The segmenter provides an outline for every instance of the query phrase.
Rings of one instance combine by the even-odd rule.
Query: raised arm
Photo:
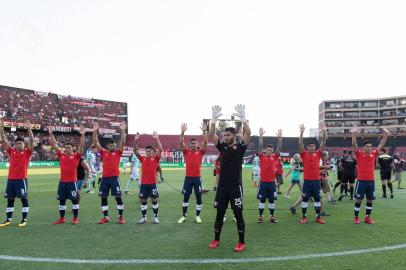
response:
[[[305,129],[305,128],[304,124],[300,124],[299,126],[300,130],[299,143],[299,153],[302,153],[305,149],[304,143],[303,136]]]
[[[249,124],[246,118],[245,109],[245,105],[239,104],[235,106],[236,113],[233,113],[233,115],[238,117],[242,123],[243,125],[244,134],[243,135],[243,142],[247,145],[250,143],[251,131]]]
[[[181,132],[179,140],[179,146],[181,151],[185,151],[184,150],[186,147],[184,141],[184,136],[185,132],[187,129],[187,125],[186,123],[182,123],[181,126]]]
[[[137,158],[140,159],[141,157],[141,156],[139,152],[138,141],[140,137],[139,133],[137,133],[134,138],[134,142],[133,151]]]
[[[379,144],[376,150],[377,150],[378,154],[385,145],[387,141],[389,135],[389,131],[384,127],[381,127],[382,133],[383,131],[382,136],[383,138],[381,139]]]
[[[261,127],[259,130],[259,139],[257,153],[259,156],[263,151],[264,147],[263,146],[263,135],[265,134],[265,130]]]
[[[350,131],[352,135],[352,145],[354,153],[357,152],[359,147],[358,148],[357,139],[357,134],[362,130],[356,126],[354,126]]]
[[[82,158],[81,164],[85,171],[85,179],[88,179],[89,177],[89,175],[91,170],[89,166],[85,160],[83,159]]]
[[[49,144],[51,145],[51,149],[53,149],[57,151],[59,150],[59,148],[56,140],[53,133],[54,129],[52,126],[50,126],[48,127],[49,137]]]
[[[9,143],[4,131],[4,123],[3,119],[0,119],[0,135],[2,142],[2,148],[7,151],[11,146],[10,143]]]
[[[158,155],[162,155],[161,154],[163,151],[163,147],[159,139],[159,137],[156,131],[153,132],[153,137],[156,141],[157,146],[158,150]]]
[[[251,137],[251,129],[250,129],[248,121],[244,121],[243,123],[244,133],[243,140],[246,145],[248,145],[250,143]]]
[[[218,136],[216,134],[216,123],[219,118],[220,117],[222,116],[221,109],[222,108],[218,105],[214,105],[216,106],[212,106],[212,118],[210,124],[209,133],[209,137],[213,143],[217,144],[219,140]]]
[[[288,177],[291,173],[293,169],[291,168],[290,168],[287,173],[286,173],[284,177]]]
[[[126,124],[123,120],[123,122],[121,122],[120,127],[121,134],[120,141],[119,149],[122,151],[124,151],[126,140],[126,136],[125,132],[126,128]]]
[[[84,150],[85,136],[85,129],[83,125],[80,125],[80,129],[79,132],[81,136],[80,135],[80,140],[78,150],[78,154],[82,155]]]
[[[237,132],[236,141],[237,143],[241,142],[243,138],[244,134],[244,129],[241,127],[239,130],[238,134]]]
[[[34,146],[34,136],[32,130],[30,121],[26,121],[25,124],[26,127],[28,131],[29,138],[28,145],[27,144],[28,148],[28,149],[32,151]]]
[[[326,128],[323,127],[321,130],[322,135],[321,140],[321,142],[319,148],[320,151],[323,152],[326,144],[327,137],[327,133]]]
[[[275,153],[278,155],[280,155],[280,151],[282,147],[282,130],[280,129],[278,129],[277,134],[278,140],[276,149]]]
[[[201,149],[203,152],[206,151],[207,146],[208,142],[207,130],[207,126],[204,122],[203,124],[202,122],[201,127],[203,137],[202,146],[201,144]]]
[[[96,122],[94,122],[93,125],[93,145],[98,149],[96,150],[100,151],[102,147],[101,146],[99,142],[98,137],[99,124]]]

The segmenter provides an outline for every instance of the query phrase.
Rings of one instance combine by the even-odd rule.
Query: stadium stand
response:
[[[77,131],[80,124],[84,124],[87,128],[91,128],[94,121],[96,121],[100,124],[101,144],[104,145],[106,140],[112,137],[119,138],[119,126],[122,121],[127,122],[127,104],[125,103],[70,96],[59,95],[57,94],[17,88],[0,85],[0,117],[4,118],[6,134],[12,143],[17,136],[22,136],[27,137],[26,131],[23,127],[26,120],[30,120],[35,138],[34,143],[33,161],[42,160],[52,161],[57,159],[56,153],[49,151],[48,136],[47,126],[54,126],[56,139],[61,146],[67,142],[78,145],[79,141],[79,134]],[[89,133],[86,137],[85,147],[88,148],[91,144],[91,134]],[[0,161],[7,161],[7,155],[1,154]]]
[[[17,126],[25,119],[30,119],[31,123],[36,125],[37,129],[43,129],[48,125],[56,126],[56,130],[69,132],[75,127],[82,124],[90,127],[94,121],[99,122],[102,133],[118,134],[120,121],[127,121],[127,103],[100,100],[54,94],[5,86],[0,86],[0,97],[2,101],[0,105],[0,114],[8,126]]]

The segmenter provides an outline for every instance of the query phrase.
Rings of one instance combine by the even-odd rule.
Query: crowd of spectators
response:
[[[50,125],[55,126],[70,127],[72,128],[81,124],[91,126],[94,121],[99,122],[101,128],[119,131],[119,124],[123,121],[127,121],[127,103],[107,101],[69,96],[67,96],[50,93],[0,86],[0,98],[2,101],[0,104],[0,115],[5,121],[22,122],[26,120],[30,120],[32,124],[39,124],[44,127]]]

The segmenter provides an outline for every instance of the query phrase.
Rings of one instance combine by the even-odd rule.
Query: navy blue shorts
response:
[[[215,208],[219,208],[220,209],[222,208],[227,209],[229,202],[233,211],[242,210],[243,210],[243,192],[242,187],[241,185],[231,186],[232,187],[219,185],[217,188],[216,193],[214,205]]]
[[[356,186],[355,191],[355,195],[356,199],[362,200],[365,196],[367,200],[375,200],[375,182],[374,180],[368,181],[362,180],[358,180]]]
[[[83,186],[84,180],[77,180],[77,189],[80,190],[81,190],[82,186]]]
[[[159,193],[156,184],[141,184],[140,189],[139,198],[143,199],[154,198],[154,199],[159,197]]]
[[[259,201],[264,201],[267,199],[270,201],[276,200],[277,198],[276,186],[275,182],[260,182],[259,189],[257,195],[257,199],[261,200]]]
[[[13,199],[17,197],[17,198],[26,199],[28,196],[28,184],[27,179],[10,180],[10,178],[7,182],[7,186],[4,195],[5,198]]]
[[[303,190],[302,197],[304,202],[306,202],[312,197],[316,202],[320,202],[320,195],[321,185],[320,180],[304,180],[303,185]]]
[[[298,180],[292,179],[291,182],[291,184],[300,184],[300,180]]]
[[[184,183],[183,187],[182,192],[184,195],[191,195],[192,193],[192,189],[194,189],[194,191],[195,195],[203,193],[202,192],[201,181],[200,177],[185,177]]]
[[[78,191],[77,187],[76,182],[59,182],[57,196],[57,200],[68,200],[66,199],[72,200],[72,201],[77,199]]]
[[[121,193],[120,182],[119,177],[102,177],[99,189],[99,195],[102,197],[108,197],[111,189],[111,196],[118,197],[122,196],[121,195]]]

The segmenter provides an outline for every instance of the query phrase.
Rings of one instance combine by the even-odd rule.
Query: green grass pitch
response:
[[[276,203],[276,213],[279,224],[256,224],[258,202],[256,198],[256,190],[251,183],[251,169],[244,169],[244,214],[246,225],[246,251],[240,254],[234,253],[233,248],[237,241],[236,225],[231,219],[231,209],[227,213],[228,221],[224,224],[220,248],[210,251],[207,246],[213,237],[213,228],[215,213],[213,203],[215,194],[211,191],[203,195],[202,224],[195,224],[194,219],[195,200],[192,194],[187,222],[183,224],[177,224],[177,220],[181,215],[182,194],[164,183],[160,184],[159,215],[161,224],[157,225],[150,223],[138,226],[137,222],[140,217],[136,185],[131,186],[135,195],[124,195],[126,225],[117,224],[117,212],[114,199],[109,198],[111,223],[98,226],[97,221],[101,218],[99,198],[97,194],[82,194],[78,226],[71,225],[71,205],[68,201],[67,223],[60,225],[51,224],[59,217],[56,193],[59,175],[32,175],[29,179],[29,193],[30,209],[28,226],[20,229],[16,225],[21,219],[21,204],[17,199],[13,226],[0,229],[1,255],[83,259],[203,259],[228,258],[233,259],[300,255],[363,249],[367,248],[387,246],[406,243],[406,192],[395,190],[395,199],[380,199],[381,191],[380,180],[376,180],[377,198],[372,215],[377,224],[373,225],[353,225],[353,202],[346,198],[341,203],[325,205],[325,210],[332,214],[325,218],[326,224],[320,225],[313,222],[314,209],[309,206],[308,215],[311,222],[304,225],[299,224],[300,214],[292,215],[288,209],[299,195],[297,186],[292,194],[293,199],[287,199],[280,196]],[[272,269],[406,269],[406,249],[393,250],[355,255],[270,262],[231,263],[194,265],[188,264],[138,265],[82,264],[27,262],[0,260],[0,269]],[[165,181],[180,189],[183,183],[184,170],[164,170]],[[202,169],[203,187],[212,189],[214,180],[211,169]],[[1,218],[5,218],[6,199],[0,202]],[[126,185],[129,175],[121,175],[122,189]],[[6,177],[1,176],[0,191],[5,189]],[[149,221],[152,220],[152,209],[149,203],[148,213]],[[286,190],[289,181],[286,179],[281,191]],[[365,213],[365,203],[362,204],[361,218]],[[270,213],[265,209],[266,217]]]

